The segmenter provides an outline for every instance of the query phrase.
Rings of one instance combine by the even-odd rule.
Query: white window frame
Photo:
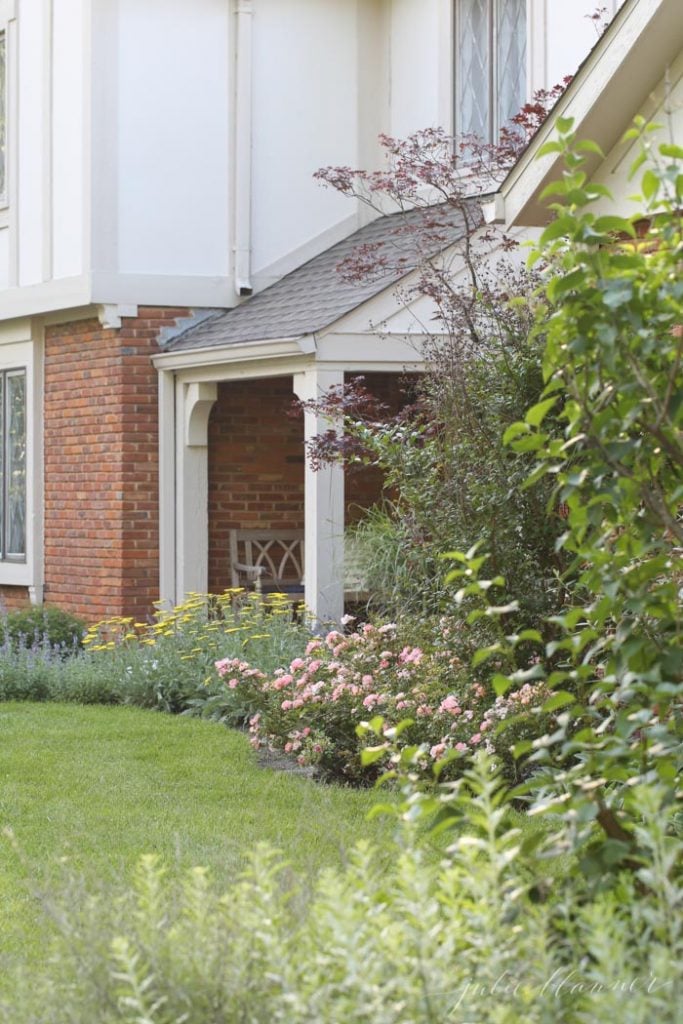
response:
[[[0,585],[28,587],[32,600],[40,601],[42,597],[42,374],[43,331],[42,325],[26,320],[18,320],[0,326],[0,371],[25,370],[26,434],[26,550],[24,559],[0,560]]]
[[[0,480],[0,562],[20,564],[26,563],[28,526],[27,511],[28,458],[27,439],[27,374],[25,366],[8,367],[0,366],[0,390],[2,394],[0,424],[0,442],[2,449]],[[23,512],[24,528],[23,551],[12,552],[6,548],[6,541],[9,533],[8,520],[10,499],[10,475],[12,468],[10,457],[10,419],[9,380],[14,377],[23,377],[24,392],[23,407],[24,435],[23,439],[24,453],[24,505]]]
[[[496,0],[487,0],[489,8],[488,71],[488,135],[484,142],[496,142],[504,122],[498,124],[498,113],[496,100],[497,84],[500,72],[498,65],[498,26],[496,18]],[[465,131],[460,123],[460,88],[459,84],[460,64],[459,11],[461,0],[453,0],[453,106],[454,134],[459,135]],[[525,79],[525,93],[522,102],[528,101],[530,80],[530,38],[533,27],[532,19],[534,12],[533,0],[526,0],[526,51],[524,71]]]

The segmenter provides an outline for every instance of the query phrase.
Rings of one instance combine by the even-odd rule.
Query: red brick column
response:
[[[44,445],[45,459],[45,601],[63,606],[91,620],[110,615],[128,614],[145,619],[158,595],[158,421],[157,376],[150,360],[157,350],[160,329],[173,325],[187,310],[150,308],[140,309],[137,318],[125,318],[120,329],[103,329],[97,320],[81,321],[47,328],[45,345]]]

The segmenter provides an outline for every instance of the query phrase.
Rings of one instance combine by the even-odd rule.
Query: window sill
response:
[[[33,583],[32,572],[31,568],[27,562],[4,562],[0,561],[0,586],[31,586]]]

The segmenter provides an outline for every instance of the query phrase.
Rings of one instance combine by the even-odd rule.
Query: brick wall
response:
[[[110,615],[127,614],[144,619],[158,596],[158,438],[157,377],[149,359],[158,349],[156,340],[161,328],[172,325],[187,310],[140,308],[138,317],[123,319],[121,330],[104,330],[96,319],[47,328],[45,344],[45,601],[63,606],[91,620]]]
[[[383,483],[383,474],[378,470],[371,467],[360,467],[352,466],[347,470],[345,482],[346,524],[357,523],[365,510],[381,500],[384,492]],[[406,390],[416,378],[387,373],[371,373],[363,375],[363,381],[366,388],[389,408],[391,412],[396,412],[407,402]]]
[[[23,608],[30,603],[28,588],[24,586],[18,586],[2,585],[0,588],[0,613]]]
[[[291,377],[264,380],[221,383],[209,423],[209,590],[218,592],[230,586],[229,533],[231,529],[304,529],[304,473],[303,416],[292,419],[287,415],[294,398]]]

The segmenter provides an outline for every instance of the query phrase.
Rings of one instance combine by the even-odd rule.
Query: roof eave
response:
[[[679,0],[627,0],[614,23],[593,50],[528,147],[502,183],[498,193],[488,206],[487,219],[503,222],[507,227],[518,226],[531,227],[546,224],[548,217],[547,207],[538,200],[547,185],[561,176],[561,158],[556,154],[539,155],[541,148],[555,136],[557,118],[572,118],[577,136],[597,142],[605,154],[619,141],[631,117],[642,107],[648,96],[661,80],[664,70],[675,58],[683,46],[683,23]],[[590,176],[601,161],[597,154],[588,154],[585,168]]]
[[[168,371],[221,363],[248,362],[307,356],[314,354],[316,350],[316,342],[313,333],[299,336],[271,339],[263,339],[245,342],[180,349],[160,353],[151,359],[157,369]]]

